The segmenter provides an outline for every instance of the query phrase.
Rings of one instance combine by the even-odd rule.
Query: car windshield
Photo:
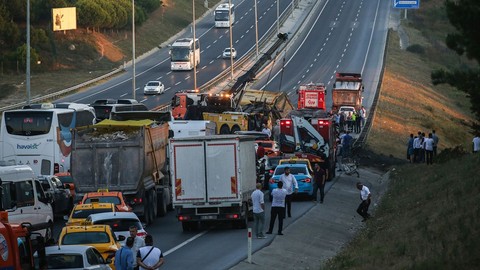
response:
[[[112,212],[112,209],[110,208],[101,208],[99,209],[88,209],[74,210],[73,215],[72,213],[72,218],[76,218],[81,219],[81,218],[86,219],[89,215],[99,213]]]
[[[146,85],[149,86],[159,86],[159,82],[150,82]]]
[[[115,196],[100,196],[98,197],[90,197],[86,199],[85,200],[83,203],[86,204],[92,203],[92,199],[94,199],[95,202],[104,203],[112,203],[116,205],[120,205],[121,203],[120,198]]]
[[[282,158],[270,158],[269,161],[270,166],[274,167],[278,166],[279,163]]]
[[[290,173],[294,175],[305,175],[307,174],[306,169],[306,167],[289,167],[290,169]],[[286,167],[277,167],[275,170],[274,176],[275,175],[279,175],[283,174]]]
[[[70,176],[58,176],[58,177],[61,181],[61,182],[65,184],[68,183],[70,184],[73,183],[73,178]]]
[[[94,222],[94,224],[97,224],[108,225],[112,228],[114,232],[127,231],[129,231],[130,226],[134,225],[139,229],[143,228],[139,220],[137,219],[130,219],[126,218],[120,219],[122,218],[116,218],[118,219],[99,220]]]
[[[46,256],[48,267],[47,269],[70,269],[83,268],[84,266],[83,260],[83,256],[80,254],[51,254]]]
[[[273,144],[271,143],[267,143],[263,142],[261,143],[264,148],[272,148],[273,146]]]
[[[77,245],[98,244],[109,243],[110,239],[109,235],[105,232],[100,232],[82,231],[84,232],[79,232],[69,233],[65,234],[61,242],[62,245]]]

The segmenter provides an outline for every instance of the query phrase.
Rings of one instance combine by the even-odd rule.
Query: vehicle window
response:
[[[48,180],[42,180],[41,183],[41,185],[44,191],[48,191],[50,190],[50,186],[48,182]]]
[[[98,258],[94,252],[94,249],[90,249],[86,250],[86,256],[87,260],[90,265],[97,265],[101,263]]]
[[[73,178],[70,176],[59,176],[60,181],[65,184],[66,183],[73,183]]]
[[[44,175],[50,175],[51,166],[51,162],[50,160],[42,159],[41,164],[41,174]]]
[[[159,86],[160,85],[159,82],[150,82],[146,85],[149,86]]]
[[[35,181],[36,188],[37,194],[37,199],[40,201],[45,201],[46,196],[45,195],[44,190],[42,188],[40,183],[38,182],[40,181]]]
[[[272,148],[273,145],[270,143],[268,143],[262,142],[262,146],[265,148]]]
[[[107,220],[99,220],[93,223],[96,224],[109,225],[112,229],[114,232],[125,231],[129,231],[129,227],[133,225],[140,229],[142,226],[139,220],[135,219],[111,219]]]
[[[83,111],[77,112],[77,118],[76,127],[78,127],[90,125],[94,124],[95,115],[94,115],[92,111],[85,110]]]
[[[16,111],[14,112],[5,112],[4,116],[5,125],[8,133],[13,135],[28,136],[40,135],[44,134],[48,134],[50,131],[52,120],[52,116],[53,112],[44,111],[38,112],[40,111]]]
[[[63,236],[61,243],[63,245],[81,245],[92,244],[109,243],[110,239],[109,235],[105,232],[90,232],[86,231],[88,232],[80,232],[68,233]]]
[[[68,269],[83,268],[84,266],[83,262],[83,258],[81,254],[49,254],[51,255],[47,255],[47,259],[48,269]]]
[[[99,251],[93,248],[91,249],[93,253],[97,258],[97,262],[98,260],[99,264],[104,264],[105,262],[105,261],[101,255]]]
[[[59,126],[74,128],[75,127],[74,114],[77,114],[74,112],[69,112],[67,113],[59,113],[57,114]]]
[[[274,166],[274,167],[278,166],[280,159],[269,159],[270,165],[270,166]]]
[[[306,174],[306,168],[304,167],[290,167],[290,173],[294,175],[302,175]],[[284,171],[285,167],[277,167],[275,170],[274,176],[275,175],[280,175],[284,173]]]
[[[17,203],[17,207],[33,206],[34,204],[34,196],[33,185],[32,181],[23,181],[15,183],[16,187]]]
[[[16,185],[11,182],[3,182],[2,185],[2,203],[3,207],[7,209],[7,210],[12,208],[13,204],[13,203],[17,201],[16,190]]]
[[[116,205],[120,205],[121,203],[120,198],[115,196],[102,196],[100,197],[92,197],[85,199],[84,204],[92,203],[92,199],[95,199],[96,202],[98,200],[99,203],[112,203]]]
[[[112,209],[110,208],[103,208],[99,209],[90,209],[74,210],[73,215],[72,213],[72,218],[76,218],[80,219],[81,218],[86,219],[89,215],[98,213],[111,212],[112,212]]]
[[[59,188],[63,188],[63,184],[62,183],[58,178],[54,177],[51,178],[53,184],[54,184],[55,187]]]
[[[95,114],[97,118],[98,119],[104,120],[102,119],[108,119],[110,116],[111,111],[113,106],[109,105],[104,105],[98,106],[100,105],[96,105],[94,106],[95,112]]]

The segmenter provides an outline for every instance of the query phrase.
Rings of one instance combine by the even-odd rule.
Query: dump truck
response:
[[[86,193],[94,192],[100,189],[105,189],[122,192],[126,200],[132,207],[134,212],[148,224],[152,223],[157,216],[164,216],[172,203],[171,187],[167,159],[169,128],[168,122],[157,122],[150,120],[135,120],[119,121],[107,119],[96,125],[75,129],[72,146],[71,175],[75,184],[77,201]]]
[[[357,73],[336,73],[336,77],[335,81],[333,85],[332,94],[332,111],[337,112],[341,106],[348,106],[353,107],[357,110],[360,110],[362,105],[362,93],[364,90],[364,86],[362,80],[361,74]]]
[[[184,231],[195,230],[200,223],[212,222],[229,221],[234,225],[241,228],[246,228],[248,220],[252,213],[252,209],[249,203],[250,194],[256,189],[256,172],[254,140],[254,136],[234,135],[215,135],[210,136],[170,139],[169,147],[170,151],[170,169],[172,181],[172,188],[175,192],[173,198],[173,205],[175,209],[177,218],[181,223]]]

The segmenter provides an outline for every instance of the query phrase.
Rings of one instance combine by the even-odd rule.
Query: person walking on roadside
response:
[[[472,142],[472,151],[474,154],[480,152],[480,138],[478,132],[473,139]]]
[[[360,197],[362,202],[360,204],[357,209],[357,213],[363,217],[362,223],[363,222],[365,222],[369,217],[370,219],[370,213],[369,215],[368,211],[371,201],[371,194],[369,188],[364,185],[360,182],[357,182],[356,186],[359,191],[360,189]]]
[[[434,141],[432,137],[434,136],[430,132],[428,138],[425,138],[424,141],[423,147],[425,150],[426,157],[426,161],[427,165],[432,165],[433,163],[433,154],[434,150],[433,149],[434,145]]]
[[[134,242],[134,238],[130,237],[129,236],[126,240],[126,244],[116,251],[115,256],[115,269],[120,270],[133,270],[134,268],[134,256],[132,250],[132,249]]]
[[[140,270],[154,270],[160,268],[164,263],[164,257],[162,251],[158,248],[153,246],[153,239],[152,235],[148,234],[145,238],[145,242],[146,246],[140,248],[138,251],[136,256],[138,265]]]
[[[317,203],[317,197],[318,189],[320,192],[320,203],[323,203],[324,199],[324,190],[326,174],[324,168],[323,170],[317,162],[314,166],[314,177],[313,190],[313,194],[314,202]]]
[[[145,246],[145,242],[143,238],[137,235],[138,231],[138,229],[136,225],[133,225],[129,227],[130,238],[131,236],[134,240],[134,242],[132,248],[131,247],[133,255],[136,256],[137,253],[139,249],[140,248]],[[137,262],[135,258],[134,259],[134,269],[137,268]]]
[[[263,233],[264,226],[265,220],[265,215],[264,208],[265,210],[264,201],[264,194],[262,191],[262,184],[257,182],[256,186],[256,190],[251,194],[251,198],[253,206],[254,229],[257,238],[260,239],[265,239],[266,237]]]
[[[437,153],[437,147],[439,142],[439,138],[436,134],[435,130],[432,130],[432,136],[434,144],[433,147],[433,156],[436,157]]]
[[[283,182],[282,186],[286,189],[287,193],[285,200],[286,204],[286,208],[288,215],[288,217],[291,217],[291,204],[293,193],[297,193],[298,189],[298,184],[294,176],[290,173],[290,169],[289,167],[285,167],[285,171],[284,172],[280,177],[279,182]]]
[[[271,214],[270,218],[269,229],[265,234],[272,234],[273,228],[278,215],[279,224],[278,227],[278,235],[283,235],[282,231],[283,229],[283,220],[285,217],[285,199],[287,195],[287,191],[283,187],[283,182],[279,181],[276,189],[272,190],[271,196],[272,196]]]
[[[414,148],[413,146],[414,142],[414,138],[413,134],[410,134],[410,137],[407,143],[407,161],[408,159],[410,163],[412,163],[412,159],[414,152]]]

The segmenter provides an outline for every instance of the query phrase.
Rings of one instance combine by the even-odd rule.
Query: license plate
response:
[[[208,215],[204,216],[201,216],[201,219],[204,220],[210,220],[217,219],[217,216],[215,215]]]

